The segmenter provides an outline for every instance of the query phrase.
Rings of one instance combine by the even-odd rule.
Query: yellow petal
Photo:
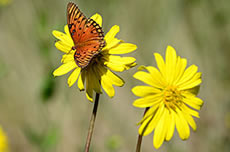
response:
[[[69,53],[71,50],[73,48],[65,44],[61,41],[57,41],[55,44],[55,47],[59,50],[65,53]]]
[[[167,133],[165,138],[167,142],[168,141],[173,137],[173,136],[175,128],[175,113],[172,109],[172,111],[170,111],[169,115],[169,119],[167,123],[166,124],[168,127]]]
[[[131,68],[136,66],[138,64],[134,62],[134,63],[129,64],[125,65],[125,70],[129,70]]]
[[[100,14],[97,13],[95,14],[91,17],[90,18],[94,20],[96,23],[100,25],[101,28],[102,26],[102,18]]]
[[[147,128],[152,126],[149,125],[150,121],[151,123],[154,116],[149,116],[151,117],[146,118],[142,123],[138,131],[140,135],[145,136],[147,135],[151,132],[149,132],[150,128],[148,130],[148,134],[146,132]]]
[[[65,25],[64,28],[65,33],[72,39],[69,31],[68,25]]]
[[[183,111],[183,114],[185,118],[188,123],[192,128],[194,131],[195,131],[197,127],[195,122],[192,116]]]
[[[133,75],[134,78],[144,82],[145,83],[152,86],[157,88],[162,87],[164,86],[160,86],[155,83],[151,75],[151,74],[148,73],[143,71],[139,71],[137,72]]]
[[[173,85],[176,85],[181,78],[184,72],[187,65],[187,60],[184,58],[180,58],[178,55],[177,63],[175,71],[176,72],[175,75],[175,79],[173,83]]]
[[[97,73],[91,69],[89,69],[88,74],[89,79],[91,84],[92,84],[92,86],[95,91],[96,92],[100,94],[102,93],[101,86],[99,82],[100,80],[97,78],[95,73]]]
[[[103,50],[108,50],[114,47],[116,47],[116,45],[117,45],[121,42],[123,41],[116,38],[114,38],[110,41],[111,42],[106,44],[106,46],[101,50],[105,51]]]
[[[201,106],[202,106],[203,102],[200,98],[194,97],[190,97],[192,98],[185,97],[184,99],[183,97],[183,102],[190,106],[191,107],[197,110],[200,110]]]
[[[183,75],[176,85],[178,86],[184,83],[185,83],[193,77],[196,73],[198,69],[199,68],[195,65],[191,65],[191,66],[187,68],[183,74]]]
[[[65,74],[69,72],[78,66],[76,65],[75,61],[72,61],[64,64],[63,64],[54,71],[53,74],[55,76],[60,76]]]
[[[80,90],[81,91],[85,90],[84,89],[85,75],[85,74],[84,70],[83,70],[80,75],[78,81],[78,87]]]
[[[159,88],[163,88],[166,87],[167,84],[165,80],[162,76],[162,75],[155,67],[149,66],[145,67],[147,66],[141,66],[137,69],[139,70],[143,70],[144,69],[148,71],[151,75],[152,79],[153,82],[155,87]]]
[[[115,94],[115,91],[112,85],[112,84],[108,79],[104,78],[103,78],[101,82],[101,84],[104,90],[108,95],[111,99]]]
[[[124,71],[126,69],[124,65],[118,65],[114,63],[110,62],[104,62],[104,63],[107,67],[113,71],[120,72]]]
[[[111,81],[113,85],[120,86],[120,87],[124,85],[124,83],[123,79],[122,79],[118,76],[112,72],[110,70],[103,67],[101,68],[100,69],[101,73],[103,73],[102,77],[104,78],[105,77],[110,80],[110,83]]]
[[[162,57],[159,53],[154,53],[155,58],[158,68],[160,71],[163,77],[166,78],[166,70],[164,61]]]
[[[162,99],[161,95],[157,94],[153,95],[151,95],[141,98],[137,99],[133,102],[133,106],[141,108],[145,108],[153,106],[157,106],[160,102],[162,102],[163,99]]]
[[[74,83],[75,83],[78,78],[79,74],[81,70],[81,68],[77,67],[71,74],[68,79],[68,84],[70,88]]]
[[[109,77],[106,75],[109,70],[105,69],[106,68],[102,66],[98,66],[97,69],[98,73],[99,72],[101,79],[101,83],[102,87],[106,93],[107,93],[109,97],[113,97],[115,95],[115,91],[112,85],[113,85],[112,81],[111,81],[110,77]]]
[[[61,62],[64,63],[66,63],[74,60],[74,53],[72,50],[72,53],[66,54],[63,55],[62,58]]]
[[[93,87],[91,83],[90,84],[90,80],[87,74],[86,79],[86,96],[89,101],[93,102]]]
[[[118,25],[114,25],[105,36],[104,38],[107,44],[110,44],[113,40],[116,35],[119,31],[120,29]]]
[[[139,134],[143,135],[144,136],[145,136],[152,132],[153,130],[156,126],[160,120],[163,112],[164,112],[164,105],[162,104],[158,105],[160,106],[155,106],[150,109],[154,108],[152,109],[154,110],[149,111],[149,114],[148,111],[146,113],[142,121],[143,123],[139,129]],[[152,116],[149,117],[151,118],[150,120],[148,116],[146,119],[146,116],[150,115],[152,112]],[[146,121],[148,120],[150,121],[146,123],[145,121]]]
[[[104,59],[108,62],[111,62],[117,64],[121,64],[125,65],[126,64],[130,64],[136,61],[137,60],[133,57],[124,57],[112,55],[106,55],[108,56],[104,56],[103,59]]]
[[[156,128],[154,132],[153,143],[154,147],[157,149],[161,146],[165,138],[167,130],[166,129],[167,126],[164,124],[166,124],[166,120],[168,116],[168,110],[166,109],[164,109],[164,111],[161,116],[161,118],[156,126]]]
[[[161,93],[161,90],[154,88],[150,86],[134,86],[136,87],[132,88],[132,92],[137,96],[142,97],[155,94],[160,93]]]
[[[66,45],[70,47],[74,46],[74,43],[71,37],[68,35],[59,31],[54,30],[52,33],[55,37],[61,41]]]
[[[120,43],[120,44],[113,48],[112,48],[109,50],[108,51],[109,54],[124,54],[129,53],[137,49],[137,46],[133,44],[129,43]]]
[[[177,110],[177,115],[175,115],[176,117],[176,127],[178,132],[181,139],[184,140],[188,139],[188,138],[190,135],[190,130],[188,124],[183,115],[181,111],[179,110]]]
[[[175,75],[175,69],[176,71],[175,67],[176,69],[177,57],[176,52],[174,48],[170,46],[168,46],[166,52],[166,60],[165,64],[166,68],[166,81],[169,82],[167,83],[171,85],[174,79]]]
[[[8,138],[1,126],[0,127],[0,152],[9,152]]]
[[[203,105],[203,101],[199,98],[197,97],[193,94],[189,92],[182,92],[182,95],[186,98],[192,101],[189,102],[193,102],[191,103],[195,104],[199,106],[202,106]]]
[[[200,113],[190,108],[184,104],[182,104],[181,107],[183,110],[185,112],[189,114],[198,118],[200,118],[199,114]]]
[[[137,125],[143,124],[144,122],[145,120],[146,122],[146,119],[154,115],[155,115],[156,110],[160,109],[159,108],[159,106],[156,106],[152,107],[149,109],[147,111],[144,115],[142,119]],[[140,134],[141,134],[141,133],[140,132]]]
[[[201,77],[201,73],[199,72],[197,73],[189,80],[183,83],[180,83],[178,90],[187,90],[195,87],[199,85],[200,85],[201,81],[202,83]]]

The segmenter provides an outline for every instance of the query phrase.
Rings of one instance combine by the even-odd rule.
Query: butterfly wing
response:
[[[87,18],[85,16],[80,10],[77,5],[71,2],[69,4],[68,2],[67,11],[67,22],[69,29],[70,33],[75,44],[75,45],[78,44],[78,43],[83,32],[83,28],[85,27],[85,23],[87,22]]]
[[[105,46],[104,36],[103,32],[101,28],[95,21],[91,19],[87,19],[84,15],[74,3],[69,3],[67,9],[67,21],[72,38],[74,42],[76,51],[74,57],[76,62],[79,67],[83,68],[87,66],[92,59],[96,54],[100,53],[101,49]]]

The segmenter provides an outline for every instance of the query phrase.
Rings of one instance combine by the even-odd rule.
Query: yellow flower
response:
[[[197,110],[200,110],[203,102],[200,98],[196,97],[201,82],[201,73],[196,71],[198,71],[198,67],[194,65],[189,66],[186,70],[187,60],[177,55],[173,47],[167,46],[165,62],[159,53],[154,53],[155,58],[157,63],[158,69],[154,67],[150,66],[144,67],[145,66],[140,67],[140,70],[145,70],[148,72],[140,71],[134,74],[134,78],[142,81],[148,85],[144,86],[137,86],[132,89],[132,91],[135,95],[141,97],[134,101],[133,105],[140,108],[145,108],[150,107],[140,122],[139,134],[145,136],[151,133],[155,129],[154,133],[153,142],[154,147],[158,149],[162,144],[164,140],[168,141],[173,137],[175,126],[177,130],[181,139],[186,140],[190,135],[190,130],[189,125],[194,130],[196,130],[196,124],[192,116],[199,118],[199,114]]]
[[[127,70],[136,65],[135,61],[136,59],[132,57],[122,57],[117,54],[124,54],[129,53],[137,49],[136,45],[129,43],[125,43],[121,40],[114,38],[119,31],[119,26],[115,25],[111,28],[109,32],[106,34],[104,38],[106,42],[106,46],[102,50],[100,54],[96,56],[93,60],[92,59],[87,67],[82,69],[78,67],[74,59],[74,54],[76,50],[72,50],[74,43],[72,39],[67,25],[64,27],[65,33],[53,30],[53,35],[60,40],[55,43],[56,48],[65,53],[63,56],[61,61],[63,64],[53,72],[53,76],[60,76],[65,74],[73,70],[68,79],[68,84],[70,88],[77,80],[78,86],[81,91],[85,89],[88,100],[93,101],[93,91],[98,93],[102,93],[101,86],[109,97],[114,97],[115,91],[112,85],[119,86],[124,86],[124,82],[121,78],[111,71],[112,70],[117,72],[121,72]],[[97,22],[101,27],[102,23],[102,18],[99,14],[95,14],[90,18]],[[83,86],[85,81],[85,87]]]
[[[0,125],[0,152],[8,152],[9,151],[8,148],[8,141],[6,136],[4,132],[1,127]]]

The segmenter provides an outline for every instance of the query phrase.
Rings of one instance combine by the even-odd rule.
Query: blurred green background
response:
[[[93,104],[87,101],[84,92],[80,92],[75,84],[71,89],[67,84],[67,75],[55,78],[52,75],[53,70],[59,66],[62,53],[54,47],[55,39],[52,35],[52,30],[62,30],[66,22],[66,6],[69,0],[0,0],[0,123],[8,135],[11,152],[77,152],[83,151]],[[105,33],[115,24],[119,25],[121,30],[117,37],[138,46],[138,50],[128,55],[136,57],[138,65],[156,65],[152,54],[157,51],[163,55],[168,44],[176,48],[178,54],[183,57],[188,58],[188,63],[198,65],[203,77],[203,82],[200,89],[199,97],[205,101],[200,113],[201,118],[196,120],[198,127],[196,133],[192,132],[190,138],[186,141],[181,141],[176,133],[170,142],[164,143],[158,151],[185,152],[214,152],[218,151],[225,152],[230,151],[230,100],[229,96],[230,90],[230,0],[115,0],[73,0],[88,17],[96,13],[103,15],[103,29]],[[91,147],[91,151],[104,152],[135,152],[138,128],[136,124],[141,118],[144,110],[133,107],[132,103],[136,98],[130,91],[132,87],[140,83],[132,77],[138,67],[136,67],[128,71],[119,74],[126,82],[125,86],[121,88],[116,87],[116,96],[110,100],[105,93],[101,96],[95,128]],[[152,134],[144,138],[142,148],[143,152],[155,151],[152,145]]]

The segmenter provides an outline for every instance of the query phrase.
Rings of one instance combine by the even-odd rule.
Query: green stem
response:
[[[141,133],[140,135],[139,133],[138,138],[136,149],[136,152],[140,152],[142,140],[143,135]],[[149,107],[148,106],[145,110],[145,111],[143,115],[148,111]]]
[[[85,152],[89,152],[89,151],[91,140],[93,133],[94,125],[95,123],[97,110],[98,106],[99,98],[100,94],[96,93],[96,97],[94,105],[93,110],[91,117],[89,129],[88,130],[88,134],[85,146]]]

